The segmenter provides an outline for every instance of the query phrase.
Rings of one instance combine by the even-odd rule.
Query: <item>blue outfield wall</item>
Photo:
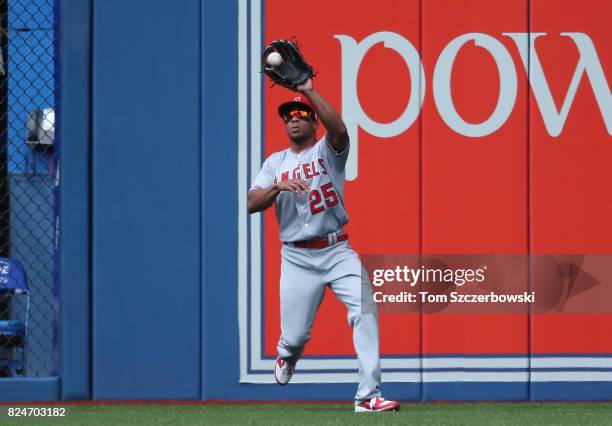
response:
[[[60,101],[57,127],[61,140],[60,153],[61,184],[59,189],[61,199],[59,244],[60,318],[60,358],[61,398],[65,400],[82,400],[91,398],[90,303],[90,166],[91,58],[91,0],[62,0],[61,5],[60,44],[61,48]]]
[[[294,384],[284,387],[268,384],[239,384],[238,292],[237,288],[238,210],[237,188],[238,128],[238,1],[191,0],[175,3],[158,0],[62,0],[62,78],[60,119],[62,176],[61,197],[61,345],[60,380],[0,381],[0,400],[10,393],[19,399],[108,400],[128,399],[245,400],[352,399],[357,384]],[[522,383],[434,383],[430,388],[430,399],[465,400],[511,399]],[[531,400],[611,399],[611,382],[575,383],[531,383]],[[422,383],[386,383],[383,388],[387,397],[405,400],[422,400]]]
[[[238,115],[237,97],[238,61],[237,2],[224,2],[204,1],[201,12],[202,30],[202,109],[201,113],[202,131],[202,274],[202,382],[201,395],[203,399],[232,399],[238,382],[239,364],[237,294],[237,214],[238,202],[236,194],[237,183],[238,139],[237,119]],[[213,63],[223,64],[223,72],[219,73]]]
[[[93,399],[198,399],[200,395],[200,203],[200,2],[193,0],[170,5],[166,0],[143,0],[127,2],[119,0],[93,0],[93,18],[92,213],[92,350]]]

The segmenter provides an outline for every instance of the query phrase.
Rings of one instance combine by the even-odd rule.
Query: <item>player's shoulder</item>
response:
[[[277,151],[271,154],[266,158],[265,163],[267,163],[273,166],[277,165],[277,164],[281,163],[286,156],[290,149],[283,149],[285,150]]]
[[[320,150],[325,149],[326,147],[327,142],[326,141],[327,133],[323,133],[325,134],[314,144],[315,149]]]

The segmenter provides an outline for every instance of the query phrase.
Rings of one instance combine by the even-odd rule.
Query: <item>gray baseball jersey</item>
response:
[[[348,147],[341,153],[336,153],[323,136],[315,145],[298,153],[288,149],[272,154],[264,163],[251,188],[267,188],[276,183],[285,180],[299,178],[307,182],[310,186],[309,192],[301,196],[297,196],[287,191],[282,192],[276,197],[275,210],[280,228],[280,239],[284,242],[307,240],[337,231],[349,221],[344,205],[344,168],[348,155]]]
[[[381,376],[379,355],[378,324],[375,306],[372,302],[370,286],[358,256],[345,240],[321,249],[306,249],[283,244],[280,283],[281,336],[277,346],[279,357],[292,364],[297,363],[310,336],[314,318],[328,285],[337,297],[347,307],[349,324],[353,329],[353,339],[359,365],[359,385],[354,398],[357,403],[380,395]],[[264,163],[251,188],[267,188],[279,181],[300,177],[310,185],[309,192],[299,197],[285,190],[276,197],[275,208],[280,228],[280,237],[283,242],[294,242],[323,236],[340,230],[349,221],[344,205],[344,171],[349,148],[337,154],[324,137],[313,146],[299,153],[288,149],[272,154]]]

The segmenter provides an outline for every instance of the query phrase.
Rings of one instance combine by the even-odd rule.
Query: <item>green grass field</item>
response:
[[[400,412],[354,414],[350,404],[294,404],[228,405],[103,405],[67,406],[66,416],[62,418],[7,418],[7,406],[0,406],[0,423],[15,424],[56,424],[101,425],[150,425],[175,424],[179,425],[202,424],[251,424],[280,425],[303,424],[436,424],[503,425],[594,424],[612,424],[612,403],[461,403],[430,403],[424,404],[404,403]]]

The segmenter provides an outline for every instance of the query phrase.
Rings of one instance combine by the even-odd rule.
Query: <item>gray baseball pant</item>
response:
[[[381,370],[379,355],[379,344],[378,323],[376,309],[371,297],[371,287],[359,258],[349,245],[347,240],[322,249],[295,248],[284,244],[281,251],[282,256],[280,287],[281,333],[277,348],[279,357],[295,364],[301,356],[305,345],[308,342],[315,315],[322,301],[327,284],[348,310],[348,321],[353,330],[353,341],[359,364],[359,384],[355,399],[357,403],[380,395]]]

